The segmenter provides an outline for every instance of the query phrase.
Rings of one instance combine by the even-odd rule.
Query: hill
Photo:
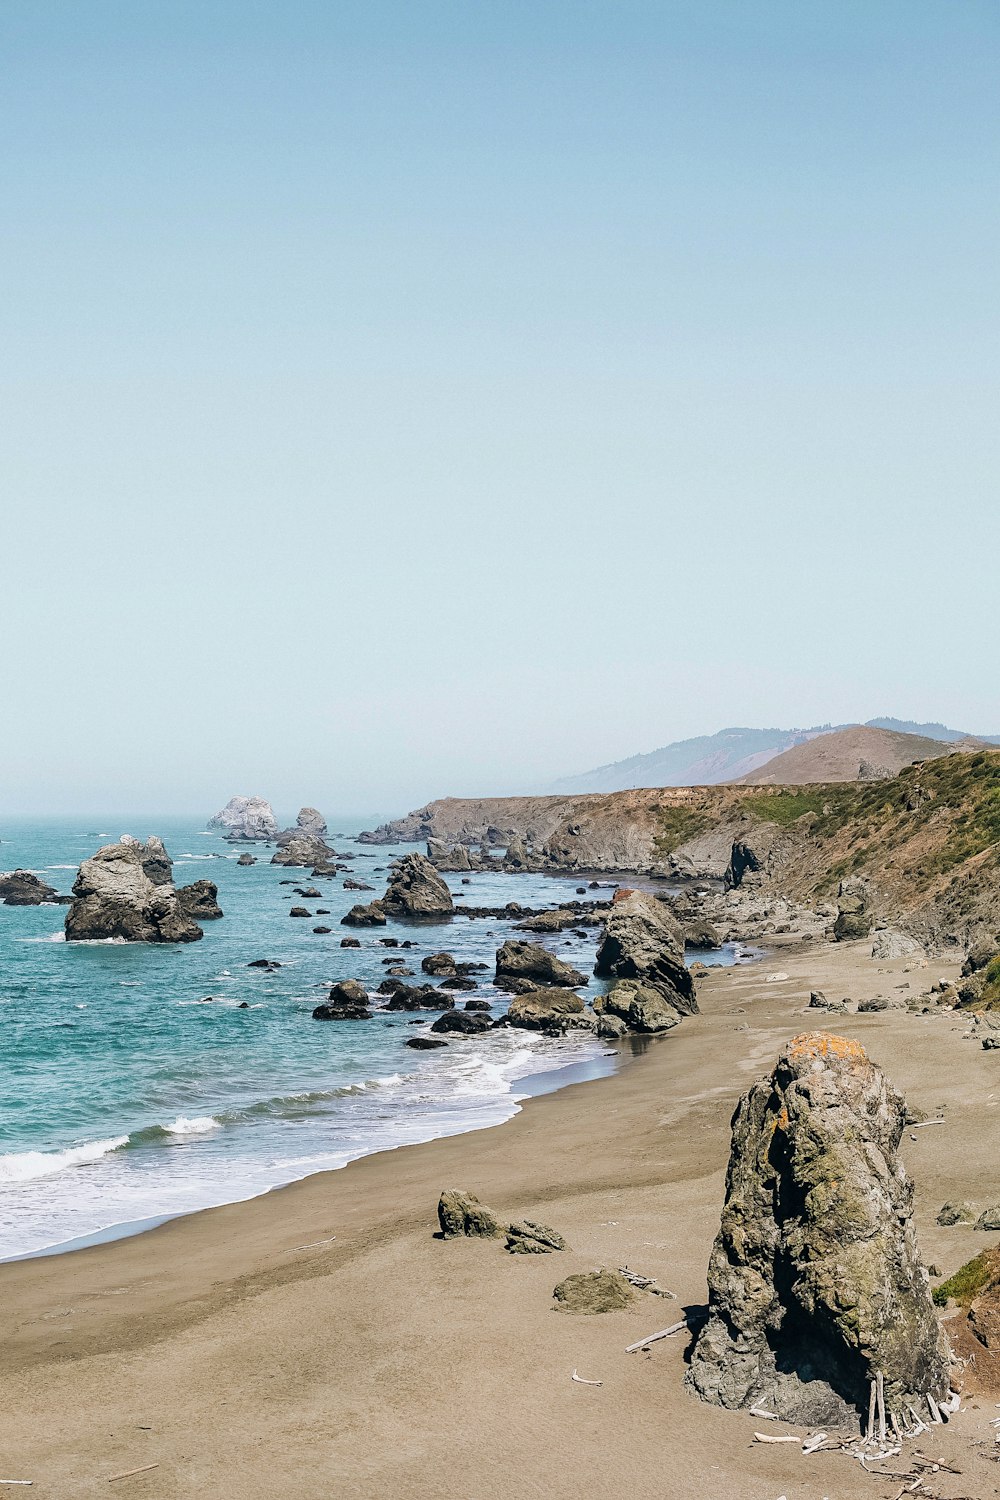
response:
[[[869,767],[874,773],[897,774],[906,766],[952,753],[954,744],[968,743],[963,741],[953,742],[864,725],[840,729],[789,749],[771,759],[762,767],[738,779],[744,785],[801,785],[859,780],[862,765]],[[875,779],[875,774],[869,774],[867,779]]]
[[[569,796],[636,789],[644,787],[710,785],[733,781],[754,770],[782,752],[831,730],[833,726],[828,725],[805,729],[730,727],[711,734],[674,742],[648,753],[636,755],[554,783],[552,789],[553,794]]]

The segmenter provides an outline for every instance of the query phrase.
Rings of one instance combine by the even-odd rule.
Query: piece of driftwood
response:
[[[334,1235],[328,1238],[298,1246],[292,1247],[284,1253],[292,1253],[322,1246],[333,1242],[337,1237]]]
[[[884,1446],[886,1439],[886,1416],[884,1394],[884,1374],[879,1369],[876,1373],[876,1388],[879,1443]]]
[[[591,1386],[602,1386],[604,1381],[598,1380],[587,1380],[579,1376],[575,1367],[570,1378],[575,1382]]]
[[[751,1407],[749,1410],[751,1415],[770,1420],[778,1420],[777,1414],[758,1407]]]
[[[932,1119],[911,1124],[909,1128],[915,1130],[929,1126],[947,1123],[943,1116]]]
[[[795,1443],[801,1443],[801,1439],[794,1435],[779,1435],[765,1434],[755,1431],[753,1435],[756,1441],[766,1444]]]
[[[944,1420],[934,1397],[928,1391],[926,1398],[933,1422],[940,1425]]]
[[[876,1381],[873,1379],[870,1383],[868,1417],[866,1428],[866,1436],[870,1441],[874,1436],[875,1428],[877,1392]]]
[[[0,1485],[5,1486],[30,1486],[35,1482],[31,1480],[15,1479],[0,1479]]]
[[[653,1279],[631,1271],[627,1266],[619,1267],[619,1273],[632,1285],[638,1289],[647,1291],[652,1294],[673,1300],[677,1300],[675,1292],[660,1287],[658,1283]]]
[[[664,1329],[632,1344],[625,1349],[626,1353],[636,1352],[655,1342],[672,1335],[687,1327],[688,1319],[684,1318]]]
[[[828,1442],[828,1437],[827,1433],[819,1432],[808,1438],[803,1441],[803,1455],[808,1456],[822,1448]]]
[[[159,1462],[149,1464],[118,1473],[108,1477],[108,1483],[113,1482],[158,1468]]]

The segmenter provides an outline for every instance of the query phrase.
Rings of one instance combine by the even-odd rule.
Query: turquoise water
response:
[[[0,1018],[4,1088],[0,1092],[0,1258],[54,1246],[116,1226],[244,1198],[366,1153],[498,1123],[516,1111],[530,1075],[587,1063],[610,1071],[610,1051],[592,1037],[553,1040],[508,1029],[449,1041],[448,1049],[423,1054],[404,1045],[436,1017],[377,1012],[370,1023],[314,1023],[310,1014],[333,980],[357,977],[374,989],[386,971],[383,936],[412,940],[414,948],[392,952],[419,976],[421,956],[445,948],[461,959],[491,964],[477,992],[502,1011],[507,999],[490,984],[495,949],[512,930],[509,923],[457,917],[441,924],[358,930],[361,951],[340,949],[340,916],[366,895],[343,890],[342,879],[313,881],[308,872],[269,865],[271,849],[253,845],[258,864],[240,869],[235,848],[190,820],[164,817],[130,821],[4,822],[0,827],[0,869],[30,868],[62,891],[69,891],[79,861],[122,834],[161,834],[173,859],[177,885],[206,876],[217,883],[224,919],[205,924],[203,941],[183,946],[62,942],[64,906],[0,907]],[[553,906],[574,895],[579,880],[496,873],[447,877],[459,904]],[[332,846],[353,855],[352,874],[383,892],[388,861],[405,850],[356,844],[358,827],[330,821]],[[594,939],[561,934],[545,942],[587,974],[593,966]],[[312,921],[288,917],[292,904],[329,910]],[[295,896],[288,881],[323,890],[320,902]],[[255,958],[278,959],[283,967],[270,974],[246,966]]]

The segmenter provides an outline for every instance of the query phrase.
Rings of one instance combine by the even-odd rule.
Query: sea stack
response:
[[[638,891],[623,889],[616,892],[605,924],[604,935],[596,957],[595,976],[633,982],[656,991],[677,1012],[689,1015],[698,1011],[693,980],[685,964],[683,932],[662,901]]]
[[[224,837],[230,842],[267,842],[275,839],[278,833],[278,824],[270,804],[264,798],[235,796],[208,823],[208,828],[220,828],[224,830]]]
[[[184,909],[184,905],[172,883],[172,863],[160,838],[153,836],[144,844],[127,836],[121,842],[101,848],[94,856],[81,864],[73,889],[73,899],[65,919],[66,941],[117,939],[133,942],[176,943],[196,941],[203,936],[201,927]]]
[[[452,896],[446,883],[427,858],[418,853],[410,853],[398,860],[393,867],[386,893],[378,904],[389,917],[427,920],[452,915],[454,911]]]
[[[322,814],[312,807],[302,807],[297,816],[296,825],[277,834],[278,849],[272,857],[271,863],[291,867],[313,868],[326,866],[333,856],[334,852],[325,841],[327,826]]]
[[[888,1413],[947,1395],[948,1355],[918,1253],[912,1218],[913,1188],[896,1153],[906,1116],[903,1098],[855,1041],[817,1031],[792,1039],[768,1078],[754,1084],[740,1100],[732,1121],[732,1144],[721,1225],[709,1262],[709,1318],[695,1342],[687,1382],[706,1400],[728,1408],[762,1407],[789,1421],[811,1425],[851,1422],[868,1409],[872,1381],[882,1374]]]

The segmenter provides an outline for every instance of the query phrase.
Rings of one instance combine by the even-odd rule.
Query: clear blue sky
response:
[[[997,670],[1000,12],[993,0],[678,3],[426,0],[5,0],[0,10],[0,158],[1,810],[212,809],[236,791],[345,810],[399,810],[438,793],[517,790],[728,723],[798,724],[892,713],[1000,732]]]

